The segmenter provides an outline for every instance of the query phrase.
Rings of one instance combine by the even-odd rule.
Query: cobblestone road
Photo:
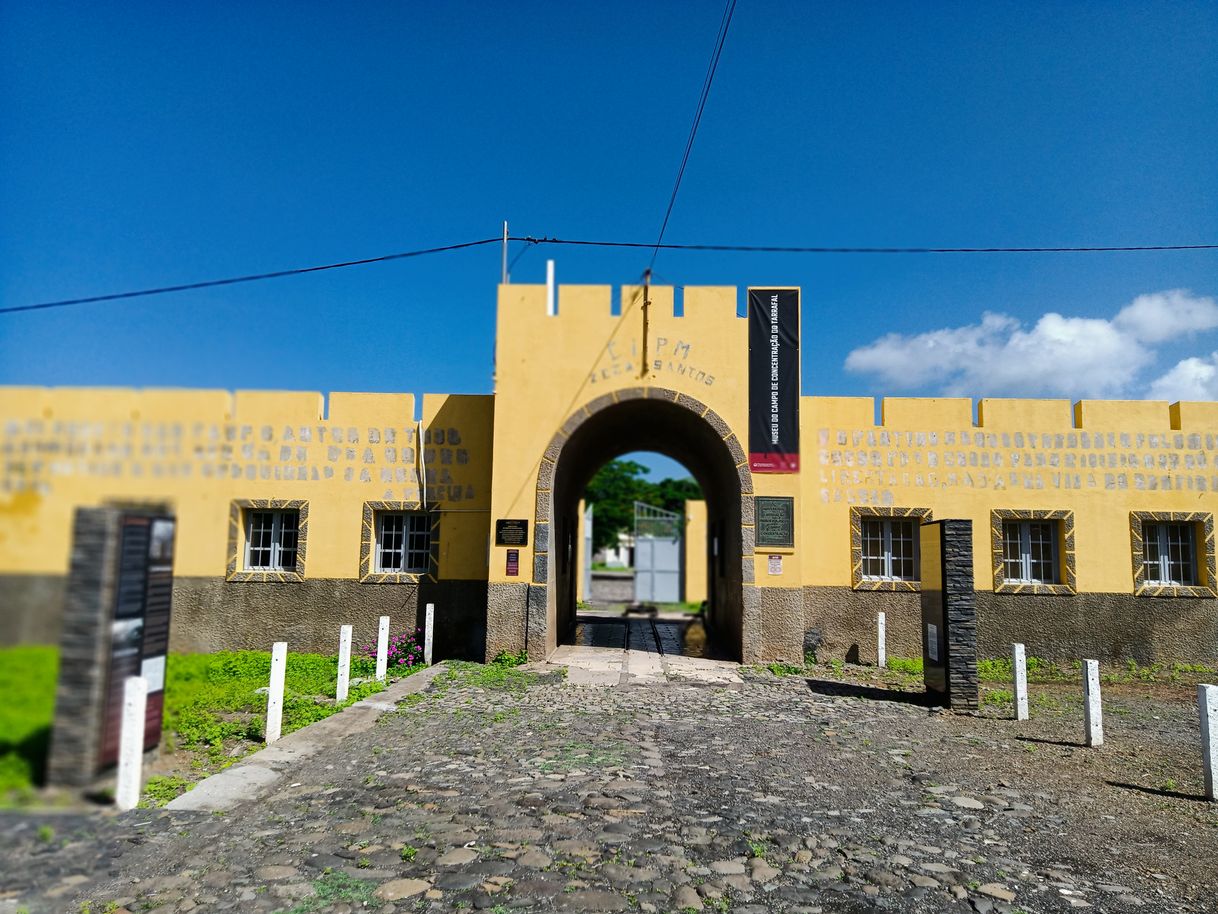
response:
[[[1195,800],[1189,741],[1173,736],[1189,726],[1188,707],[1114,710],[1106,748],[1078,748],[1078,718],[1066,700],[1060,714],[1039,713],[1029,724],[932,712],[909,698],[845,684],[750,673],[725,686],[664,677],[640,686],[628,676],[611,685],[576,685],[555,671],[538,674],[459,666],[370,728],[290,768],[275,794],[224,814],[140,810],[113,815],[9,816],[0,822],[0,912],[82,911],[427,912],[482,910],[701,912],[1046,912],[1067,910],[1213,912],[1218,819],[1211,805]],[[1181,777],[1175,792],[1140,788],[1151,755]]]

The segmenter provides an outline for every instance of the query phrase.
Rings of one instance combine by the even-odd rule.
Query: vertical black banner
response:
[[[800,387],[799,338],[800,294],[798,289],[749,289],[749,460],[751,470],[756,473],[789,473],[799,471],[799,409]]]

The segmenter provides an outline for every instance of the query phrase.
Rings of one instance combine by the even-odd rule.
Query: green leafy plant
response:
[[[143,807],[162,807],[177,797],[193,788],[195,783],[186,777],[157,775],[148,778],[145,784],[142,798],[139,805]]]
[[[526,652],[519,652],[501,651],[492,661],[494,665],[508,667],[515,667],[523,665],[528,662],[528,657]]]
[[[412,845],[407,844],[400,850],[400,856],[402,860],[408,862],[413,861],[417,853],[418,849]]]
[[[771,662],[765,667],[775,676],[782,677],[792,675],[803,675],[805,671],[804,667],[793,664],[778,662]]]

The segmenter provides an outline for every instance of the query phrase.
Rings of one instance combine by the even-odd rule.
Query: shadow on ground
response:
[[[881,701],[928,707],[933,706],[937,703],[927,692],[902,691],[871,686],[827,680],[807,679],[806,684],[811,692],[822,695],[836,697],[849,697],[860,698],[871,701]]]

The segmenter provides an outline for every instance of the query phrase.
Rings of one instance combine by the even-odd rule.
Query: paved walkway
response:
[[[725,685],[742,684],[738,664],[683,655],[686,628],[694,622],[690,618],[606,617],[581,615],[576,628],[576,645],[562,645],[546,664],[535,667],[540,671],[558,667],[567,669],[568,681],[575,685],[596,686],[639,685],[670,681]]]
[[[1080,748],[1078,707],[1063,700],[1061,714],[1038,707],[1030,723],[932,712],[895,694],[879,701],[851,684],[739,671],[730,687],[680,680],[665,655],[617,647],[568,652],[572,665],[597,650],[618,652],[618,679],[603,685],[579,685],[583,665],[540,673],[458,665],[367,727],[305,755],[275,762],[279,778],[269,796],[226,810],[139,810],[120,815],[0,816],[0,914],[56,912],[314,912],[400,914],[639,912],[643,914],[801,914],[1063,912],[1089,907],[1101,912],[1214,912],[1213,862],[1218,856],[1218,813],[1198,800],[1196,743],[1183,739],[1197,722],[1190,706],[1112,702],[1105,748]],[[1136,786],[1168,771],[1177,778],[1170,792]],[[635,676],[635,660],[659,663]]]

